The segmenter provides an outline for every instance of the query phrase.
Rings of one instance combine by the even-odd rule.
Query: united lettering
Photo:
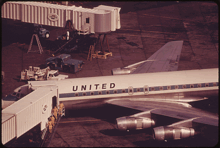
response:
[[[111,89],[115,87],[115,83],[108,83],[110,84],[106,83],[102,83],[104,84],[95,84],[91,85],[93,84],[86,86],[88,85],[84,85],[78,86],[79,85],[73,86],[73,91],[79,91],[77,90],[85,91],[92,90],[92,89],[96,90],[101,89],[106,89],[110,88]]]

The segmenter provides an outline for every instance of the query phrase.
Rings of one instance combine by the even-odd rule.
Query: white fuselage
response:
[[[218,90],[218,68],[214,69],[189,70],[184,71],[164,72],[137,74],[135,74],[108,76],[93,77],[79,78],[67,79],[56,82],[59,88],[59,100],[63,102],[64,101],[79,100],[85,99],[108,98],[132,96],[146,96],[156,94],[176,93],[197,91]]]
[[[218,88],[219,84],[218,79],[218,68],[213,68],[211,69],[189,70],[182,71],[160,72],[153,73],[131,74],[123,75],[103,76],[93,77],[77,78],[67,79],[55,81],[29,81],[28,84],[33,90],[43,86],[54,85],[58,85],[59,101],[64,103],[65,108],[67,104],[70,108],[81,108],[81,104],[84,107],[100,105],[100,103],[103,104],[106,100],[114,98],[123,98],[146,99],[162,99],[166,101],[170,100],[175,101],[187,102],[196,101],[195,97],[200,97],[200,99],[205,97],[216,96],[218,95]]]

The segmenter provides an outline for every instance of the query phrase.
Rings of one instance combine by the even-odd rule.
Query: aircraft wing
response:
[[[187,120],[192,119],[191,122],[194,123],[213,126],[218,128],[218,116],[217,116],[213,114],[193,107],[187,103],[174,102],[158,101],[140,101],[136,99],[111,99],[113,100],[108,100],[107,103],[110,104],[120,106],[137,110],[144,112],[149,111],[151,115],[156,115],[169,117],[181,120]],[[141,114],[140,117],[143,117],[143,114]],[[134,117],[138,117],[138,114],[137,116]]]
[[[146,62],[143,63],[133,71],[131,72],[132,74],[139,73],[159,72],[172,71],[176,71],[178,68],[178,64],[180,57],[183,41],[173,41],[169,42],[162,47],[150,57],[148,58]]]
[[[146,60],[127,66],[123,68],[116,68],[112,69],[112,73],[113,75],[124,74],[133,74],[142,73],[159,72],[172,71],[176,71],[178,68],[178,64],[180,57],[183,42],[182,40],[180,41],[172,41],[167,43],[157,51],[150,57]]]

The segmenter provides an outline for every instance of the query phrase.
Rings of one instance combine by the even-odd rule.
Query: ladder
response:
[[[92,54],[94,54],[94,45],[90,45],[89,51],[87,59],[88,60],[92,61]]]
[[[40,53],[41,55],[43,51],[38,35],[37,34],[33,34],[31,40],[28,51],[27,52],[27,53],[31,51],[32,43],[33,45],[33,39],[35,35],[36,39]]]

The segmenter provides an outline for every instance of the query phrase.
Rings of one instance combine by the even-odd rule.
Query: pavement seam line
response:
[[[137,11],[135,11],[137,16],[137,20],[140,32],[140,35],[142,46],[143,47],[142,50],[145,56],[145,59],[147,59],[145,50],[144,49],[143,39],[142,34],[142,30],[140,26],[139,19],[139,15]]]

